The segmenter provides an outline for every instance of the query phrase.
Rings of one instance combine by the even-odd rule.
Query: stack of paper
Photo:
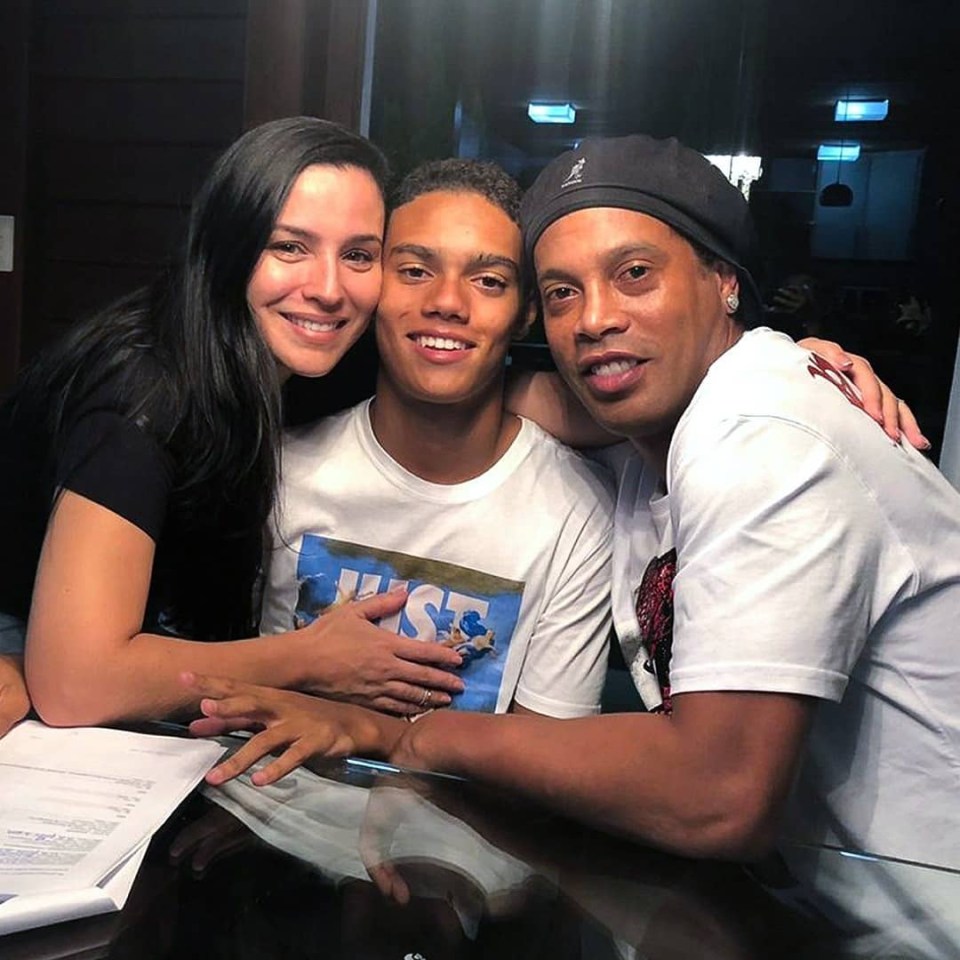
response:
[[[0,934],[120,909],[124,904],[151,837],[225,750],[219,743],[95,728],[54,729],[28,720],[0,739]]]

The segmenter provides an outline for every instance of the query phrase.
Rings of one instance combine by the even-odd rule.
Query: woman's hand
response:
[[[4,735],[8,730],[26,716],[30,708],[30,702],[24,678],[22,655],[0,655],[0,736]]]
[[[835,366],[853,382],[860,392],[865,412],[877,421],[891,439],[898,442],[903,437],[918,450],[928,450],[931,444],[923,435],[911,410],[905,402],[897,398],[885,383],[878,378],[871,365],[865,358],[844,351],[840,345],[833,342],[810,337],[799,340],[798,345],[818,354]]]
[[[439,644],[401,637],[369,622],[398,612],[407,600],[405,590],[370,597],[337,607],[295,633],[307,646],[307,682],[300,687],[307,692],[396,714],[416,714],[430,708],[450,705],[452,694],[463,692],[464,682],[452,671],[462,665],[461,655]]]
[[[343,757],[356,754],[373,757],[386,757],[407,726],[404,721],[349,704],[335,703],[313,696],[225,679],[185,673],[180,680],[201,699],[200,708],[205,718],[191,723],[191,731],[199,735],[251,725],[262,729],[229,758],[212,769],[205,778],[209,784],[218,785],[240,774],[266,755],[279,752],[278,758],[252,775],[251,780],[257,787],[273,783],[311,757]]]

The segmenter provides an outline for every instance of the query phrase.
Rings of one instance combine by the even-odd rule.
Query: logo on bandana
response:
[[[568,175],[560,185],[561,189],[571,186],[580,184],[583,178],[582,174],[586,162],[586,158],[579,158],[572,166]]]
[[[640,631],[640,639],[647,656],[643,666],[646,671],[656,677],[661,692],[662,704],[651,712],[672,713],[670,679],[670,665],[672,650],[674,611],[673,582],[676,572],[677,553],[674,548],[667,553],[650,561],[637,592],[636,610]]]

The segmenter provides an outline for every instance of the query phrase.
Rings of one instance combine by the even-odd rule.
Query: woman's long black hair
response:
[[[71,422],[71,413],[106,382],[115,391],[121,409],[165,446],[173,464],[174,486],[165,529],[182,538],[188,556],[222,563],[227,556],[231,584],[219,577],[216,591],[204,591],[180,571],[183,589],[175,604],[177,619],[198,637],[224,639],[249,634],[255,619],[251,598],[259,556],[260,535],[276,493],[280,431],[280,389],[276,363],[261,334],[246,299],[247,285],[295,179],[303,169],[316,163],[367,170],[385,194],[389,173],[386,159],[372,143],[336,124],[307,116],[271,121],[244,134],[219,158],[194,201],[183,259],[152,286],[131,294],[76,327],[28,371],[15,393],[16,404],[48,411],[48,427],[55,446]]]

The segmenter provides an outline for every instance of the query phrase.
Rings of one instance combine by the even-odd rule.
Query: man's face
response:
[[[499,383],[510,341],[520,328],[521,301],[520,274],[521,238],[519,228],[502,210],[477,193],[437,191],[420,196],[395,210],[390,218],[384,245],[384,279],[375,328],[384,376],[399,394],[425,402],[454,404],[485,396]]]
[[[536,244],[534,257],[548,341],[559,370],[595,418],[609,430],[642,441],[667,441],[711,363],[736,341],[741,331],[727,314],[724,298],[738,287],[735,274],[728,269],[708,270],[702,265],[690,244],[662,222],[639,212],[612,208],[593,208],[568,214],[550,225]]]

